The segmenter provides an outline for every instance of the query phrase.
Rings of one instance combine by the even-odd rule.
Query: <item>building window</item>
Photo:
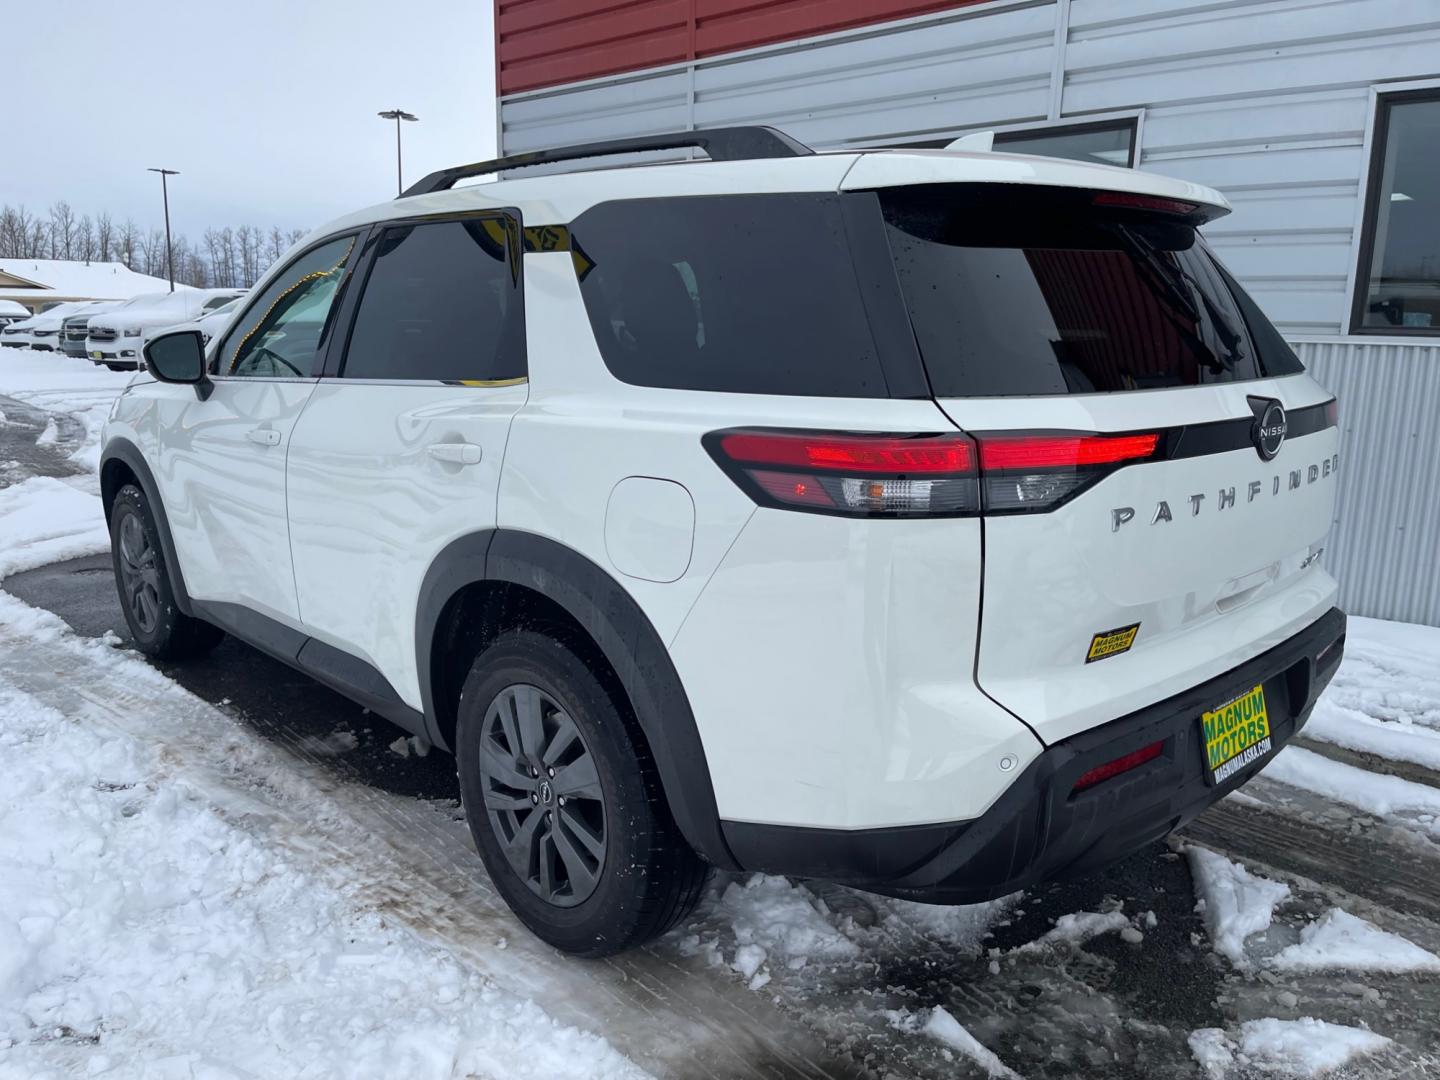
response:
[[[1086,123],[1058,124],[1007,131],[995,131],[994,149],[999,151],[1047,156],[1124,167],[1134,166],[1137,121],[1133,118]],[[949,138],[894,144],[900,148],[941,148],[954,141]]]
[[[1352,328],[1357,333],[1440,335],[1440,90],[1380,95],[1375,125]]]

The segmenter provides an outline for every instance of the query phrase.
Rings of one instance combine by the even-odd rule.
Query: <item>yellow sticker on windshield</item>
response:
[[[1088,663],[1126,652],[1131,648],[1137,635],[1140,623],[1094,634],[1086,659]]]

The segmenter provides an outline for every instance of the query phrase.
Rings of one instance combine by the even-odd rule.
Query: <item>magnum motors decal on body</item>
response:
[[[1263,497],[1276,497],[1333,476],[1338,470],[1339,456],[1337,452],[1320,462],[1288,471],[1288,476],[1278,473],[1271,477],[1268,484],[1261,480],[1250,480],[1244,489],[1244,502],[1249,503]],[[1116,532],[1136,518],[1137,510],[1130,506],[1119,506],[1110,510],[1112,532]],[[1161,499],[1156,504],[1149,520],[1150,525],[1173,521],[1176,513],[1169,500]],[[1235,507],[1237,500],[1237,486],[1218,489],[1214,505],[1218,513]],[[1182,513],[1187,502],[1191,516],[1198,516],[1204,508],[1208,493],[1189,494],[1175,504]]]

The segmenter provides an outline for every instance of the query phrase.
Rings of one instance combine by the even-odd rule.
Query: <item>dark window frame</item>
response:
[[[1128,129],[1130,140],[1126,168],[1136,168],[1139,155],[1139,115],[1086,121],[1048,123],[1027,127],[995,130],[993,148],[998,152],[1005,152],[1005,143],[1019,141],[1028,137],[1047,137],[1057,135],[1085,134],[1090,132]],[[943,138],[883,144],[889,149],[941,149],[961,135]]]
[[[243,376],[221,371],[219,366],[234,335],[240,331],[246,319],[258,305],[263,296],[263,290],[252,287],[245,297],[248,301],[234,317],[219,340],[206,366],[211,377],[243,379],[269,378],[310,379],[319,378],[332,343],[337,335],[333,332],[340,326],[338,318],[349,292],[348,286],[358,264],[361,247],[367,232],[366,226],[338,230],[316,240],[297,253],[274,275],[266,274],[261,280],[267,284],[284,275],[297,263],[321,248],[336,241],[349,237],[352,241],[335,299],[327,316],[329,331],[322,336],[322,347],[317,350],[309,376]]]
[[[519,321],[521,376],[492,381],[502,386],[516,385],[529,380],[528,343],[525,325],[523,258],[524,217],[516,207],[488,207],[481,209],[392,218],[374,222],[364,231],[351,275],[359,280],[358,287],[348,290],[337,306],[338,317],[320,377],[337,381],[344,380],[344,368],[360,307],[376,261],[376,248],[387,229],[473,220],[500,220],[506,223],[507,267],[510,271]],[[439,380],[397,378],[379,382],[438,385]],[[465,389],[487,389],[491,380],[473,380]]]
[[[1440,87],[1411,90],[1377,93],[1366,177],[1366,191],[1351,302],[1348,332],[1352,335],[1362,336],[1434,338],[1440,336],[1440,324],[1428,327],[1364,326],[1365,307],[1370,288],[1386,148],[1389,136],[1391,110],[1394,105],[1420,102],[1440,104]]]

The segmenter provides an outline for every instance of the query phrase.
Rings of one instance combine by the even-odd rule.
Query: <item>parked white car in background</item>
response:
[[[51,305],[40,313],[12,322],[0,332],[0,343],[9,347],[55,350],[59,347],[60,329],[64,319],[86,307],[92,301],[68,301]]]
[[[150,337],[178,323],[191,321],[221,307],[246,293],[243,289],[186,289],[163,293],[145,294],[114,310],[103,319],[92,320],[86,340],[86,354],[91,360],[116,370],[138,368],[143,347]]]
[[[0,300],[0,329],[14,322],[24,320],[31,317],[30,311],[18,302],[9,300]]]

